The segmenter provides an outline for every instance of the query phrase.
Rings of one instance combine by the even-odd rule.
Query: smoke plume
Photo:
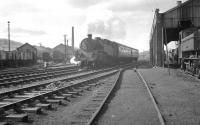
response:
[[[111,18],[107,20],[99,19],[89,23],[88,26],[88,33],[89,33],[100,36],[104,38],[111,39],[111,40],[114,39],[121,39],[125,38],[126,35],[125,24],[120,18],[116,17],[111,17]]]

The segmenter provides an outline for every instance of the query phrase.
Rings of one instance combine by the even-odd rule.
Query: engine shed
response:
[[[22,60],[25,60],[30,61],[28,62],[33,64],[37,62],[37,49],[33,46],[27,43],[26,43],[21,46],[17,48],[18,53],[21,53],[19,54],[24,56],[20,57],[24,59]]]
[[[179,32],[185,29],[190,28],[200,28],[200,0],[189,0],[183,3],[181,1],[177,1],[177,6],[163,13],[160,13],[158,8],[155,12],[151,31],[149,44],[150,42],[150,61],[153,66],[163,66],[164,64],[164,60],[165,54],[164,49],[164,45],[166,45],[172,41],[179,41]]]

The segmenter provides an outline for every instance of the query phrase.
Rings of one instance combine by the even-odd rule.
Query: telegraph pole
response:
[[[69,50],[67,50],[68,45],[69,47],[68,43],[68,39],[67,40],[66,51],[66,55],[67,59],[69,55],[68,52],[69,54]]]
[[[68,58],[69,54],[69,49],[65,51],[67,51],[66,57],[67,56]],[[69,47],[68,42],[68,38],[67,40],[67,46],[65,47]]]
[[[66,54],[66,39],[67,35],[65,33],[64,37],[64,41],[65,49],[65,62],[67,57]]]
[[[10,53],[10,21],[8,21],[8,49]]]
[[[74,55],[74,26],[72,26],[72,49]]]

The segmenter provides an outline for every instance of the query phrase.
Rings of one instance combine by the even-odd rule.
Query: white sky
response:
[[[92,33],[96,36],[100,36],[138,49],[141,51],[145,50],[149,50],[149,44],[150,32],[154,14],[155,9],[159,8],[161,12],[163,12],[175,6],[176,6],[176,0],[6,0],[2,0],[0,6],[0,38],[7,38],[7,21],[11,22],[10,26],[11,30],[11,39],[17,41],[24,43],[27,42],[33,45],[39,45],[40,42],[44,46],[52,48],[61,43],[63,43],[63,35],[67,33],[70,45],[71,45],[71,27],[74,26],[75,28],[75,46],[78,47],[82,39],[86,37],[88,33]]]

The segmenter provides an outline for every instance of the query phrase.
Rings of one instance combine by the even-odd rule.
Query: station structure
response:
[[[172,41],[179,41],[179,32],[189,27],[193,27],[198,28],[200,27],[200,0],[189,0],[183,3],[181,1],[177,1],[177,5],[173,8],[163,13],[160,13],[158,8],[155,12],[151,31],[149,44],[150,42],[150,61],[153,66],[163,66],[164,64],[164,60],[165,56],[164,47],[166,45]]]

